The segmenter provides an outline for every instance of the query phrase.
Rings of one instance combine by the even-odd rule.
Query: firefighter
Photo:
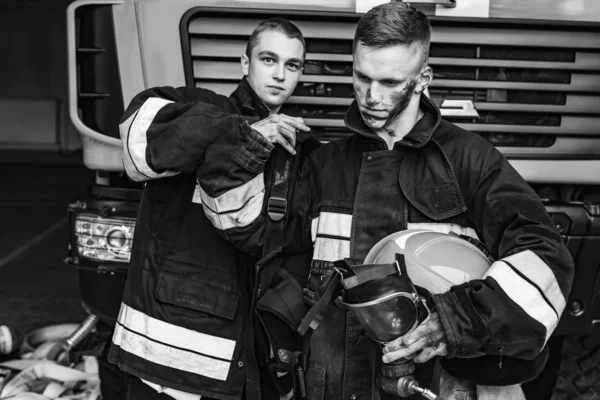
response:
[[[355,99],[345,115],[345,126],[354,133],[350,138],[326,144],[312,153],[304,164],[295,189],[287,235],[295,236],[285,251],[292,253],[307,247],[314,250],[310,270],[313,291],[307,290],[307,301],[316,301],[319,284],[331,274],[335,260],[347,259],[361,265],[370,247],[393,232],[416,228],[456,233],[481,240],[495,260],[482,279],[475,279],[432,296],[434,309],[429,319],[412,332],[387,344],[383,357],[376,357],[375,343],[365,339],[361,326],[351,314],[332,306],[327,310],[313,335],[307,379],[308,399],[374,399],[387,397],[374,385],[378,364],[411,357],[418,365],[414,376],[426,387],[439,372],[437,360],[444,359],[444,370],[482,385],[506,385],[530,379],[544,366],[544,346],[557,325],[572,284],[574,265],[569,253],[538,197],[498,150],[482,138],[442,119],[437,106],[424,94],[434,75],[428,61],[431,32],[429,21],[423,13],[403,3],[395,1],[375,7],[360,20],[353,41],[353,82]],[[204,197],[224,201],[231,196],[248,195],[248,205],[256,199],[268,202],[268,195],[246,191],[262,180],[261,171],[250,171],[224,155],[227,144],[214,142],[221,150],[218,158],[207,158],[197,173]],[[236,211],[245,218],[242,227],[233,222],[223,229],[226,216],[205,207],[206,216],[237,246],[250,254],[259,254],[266,216],[257,208]],[[259,149],[253,156],[263,159],[269,157],[269,149]],[[481,364],[460,358],[485,354]],[[218,181],[210,177],[225,176],[217,171],[228,171],[228,175]],[[525,363],[527,368],[514,368]]]
[[[297,27],[286,19],[273,18],[260,23],[250,37],[245,54],[240,57],[244,78],[229,98],[201,88],[157,87],[143,91],[132,100],[122,118],[120,130],[124,148],[123,160],[128,175],[132,180],[145,182],[137,220],[125,291],[108,359],[129,375],[128,399],[196,399],[201,395],[203,399],[279,399],[279,395],[259,370],[254,352],[254,338],[250,306],[253,289],[253,269],[256,259],[238,251],[218,234],[202,211],[202,199],[197,185],[195,171],[202,161],[206,147],[217,139],[235,143],[241,138],[236,159],[245,168],[256,171],[264,167],[266,159],[253,157],[254,152],[267,152],[276,143],[294,154],[295,132],[310,130],[301,119],[278,114],[280,107],[292,94],[302,73],[306,42]]]

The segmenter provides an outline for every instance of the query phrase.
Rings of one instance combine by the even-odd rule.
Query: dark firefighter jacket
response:
[[[241,399],[245,384],[254,387],[259,383],[250,373],[254,361],[245,341],[248,336],[247,318],[251,299],[252,273],[255,259],[245,255],[221,237],[204,215],[194,170],[204,159],[204,150],[216,140],[239,145],[239,162],[250,170],[263,170],[266,158],[255,157],[257,151],[256,133],[248,125],[269,115],[269,111],[244,79],[229,99],[204,89],[163,87],[146,90],[134,98],[123,116],[120,129],[125,151],[123,159],[128,176],[137,181],[146,181],[138,215],[127,282],[109,359],[125,371],[157,385],[219,399]]]
[[[421,228],[444,232],[454,232],[478,238],[496,260],[483,278],[457,286],[433,298],[448,340],[448,362],[482,352],[491,368],[468,367],[477,363],[467,360],[459,370],[469,370],[471,379],[487,385],[518,381],[523,370],[503,365],[503,357],[518,361],[536,359],[557,324],[571,287],[574,267],[572,259],[538,197],[498,150],[482,138],[442,119],[436,106],[423,95],[420,106],[424,114],[408,135],[389,150],[384,140],[371,133],[362,120],[355,103],[346,114],[346,126],[355,133],[349,139],[329,143],[314,151],[304,165],[296,187],[290,217],[286,250],[291,253],[308,246],[313,248],[312,277],[331,273],[332,262],[349,257],[360,264],[372,246],[387,235],[404,229]],[[352,315],[332,307],[313,335],[307,381],[310,399],[335,398],[352,400],[378,398],[374,383],[377,367],[374,344],[365,338]],[[264,232],[264,216],[255,202],[264,202],[261,172],[246,169],[232,146],[228,156],[226,146],[220,145],[207,151],[207,157],[198,174],[207,216],[226,238],[250,254],[257,254]],[[255,158],[267,158],[269,149],[256,147]],[[220,206],[229,202],[237,202],[238,208]]]

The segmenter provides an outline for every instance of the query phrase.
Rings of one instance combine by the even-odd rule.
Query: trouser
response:
[[[105,345],[101,353],[97,358],[100,382],[101,400],[125,400],[127,395],[128,386],[128,382],[131,376],[118,368],[118,367],[108,361],[108,355],[110,347],[110,341]],[[104,322],[100,321],[97,327],[98,330],[113,332],[114,327]]]
[[[106,354],[98,355],[100,388],[102,400],[126,400],[126,397],[128,389],[128,382],[132,377],[128,374],[122,371],[115,365],[108,362]]]

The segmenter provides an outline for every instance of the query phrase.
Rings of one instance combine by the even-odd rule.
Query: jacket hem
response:
[[[190,393],[198,394],[198,395],[221,400],[242,400],[242,393],[238,394],[230,394],[208,390],[195,387],[191,387],[177,383],[161,378],[147,374],[129,365],[119,362],[116,364],[121,370],[135,377],[146,380],[152,383],[166,387]]]

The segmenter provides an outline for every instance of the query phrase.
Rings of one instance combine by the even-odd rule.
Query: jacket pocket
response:
[[[167,271],[159,271],[155,293],[155,297],[160,302],[193,310],[230,320],[234,319],[237,311],[239,300],[239,293],[213,284],[208,280],[200,279],[198,275],[183,275]]]
[[[326,369],[312,365],[309,365],[306,375],[307,396],[306,397],[307,400],[324,400],[325,396],[326,373]]]
[[[404,195],[411,205],[432,220],[438,221],[454,217],[466,211],[466,205],[457,178],[451,165],[441,150],[432,146],[425,146],[421,152],[408,154],[403,160],[399,172],[399,183]],[[415,179],[416,175],[420,179]]]

